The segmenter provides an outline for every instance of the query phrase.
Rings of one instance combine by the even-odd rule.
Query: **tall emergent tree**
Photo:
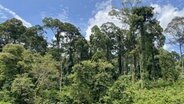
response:
[[[61,86],[63,81],[65,76],[71,73],[72,68],[74,64],[79,63],[79,61],[80,61],[87,58],[88,54],[88,46],[87,42],[81,34],[78,28],[73,25],[73,24],[65,22],[60,21],[59,19],[49,18],[45,18],[43,19],[44,27],[48,28],[53,32],[55,40],[53,40],[51,49],[53,57],[58,61],[58,68],[60,71],[60,89],[61,91]]]
[[[63,21],[62,23],[59,19],[47,18],[47,17],[43,19],[44,27],[47,28],[48,28],[53,32],[55,39],[53,43],[54,43],[53,46],[54,47],[56,47],[57,51],[57,53],[55,57],[57,61],[60,61],[61,59],[61,54],[60,49],[61,51],[60,47],[61,49],[61,32],[63,32],[64,31],[63,26]]]
[[[126,40],[126,33],[127,31],[123,29],[121,29],[114,24],[114,23],[109,22],[104,24],[101,27],[101,31],[106,35],[107,39],[106,47],[107,53],[106,52],[107,56],[107,60],[109,56],[110,59],[109,60],[113,59],[112,58],[113,53],[116,57],[117,54],[118,60],[118,64],[119,74],[125,73],[124,61],[126,48],[125,42]],[[122,61],[123,59],[123,63]]]
[[[40,25],[36,25],[31,27],[30,27],[26,29],[26,30],[22,35],[22,37],[20,37],[21,42],[25,43],[24,44],[24,46],[26,49],[30,49],[32,51],[36,52],[40,52],[41,54],[45,54],[45,53],[47,49],[47,45],[48,45],[46,40],[43,34],[44,34],[43,26],[42,28]]]
[[[47,42],[43,34],[44,33],[42,27],[38,25],[30,27],[27,27],[23,25],[23,22],[15,18],[13,18],[6,21],[1,24],[0,25],[0,46],[1,48],[7,44],[11,43],[16,44],[20,44],[24,45],[25,48],[35,52],[40,52],[41,54],[45,54],[47,46]]]
[[[23,24],[22,21],[19,20],[15,18],[11,18],[13,19],[8,20],[1,24],[0,28],[1,30],[1,37],[4,42],[4,43],[8,44],[6,43],[21,43],[20,36],[21,38],[23,34],[26,30],[26,28]]]
[[[165,32],[171,35],[170,43],[173,44],[178,45],[179,47],[180,55],[180,59],[182,70],[183,72],[184,68],[183,61],[182,62],[183,57],[182,46],[183,48],[184,40],[184,17],[175,17],[174,20],[173,18],[171,22],[170,22],[165,30]]]
[[[139,34],[137,34],[139,38],[138,39],[139,43],[139,47],[140,65],[140,72],[141,80],[144,81],[148,76],[148,71],[147,73],[149,59],[151,58],[151,62],[153,62],[152,66],[153,64],[154,66],[154,49],[157,48],[158,48],[163,45],[165,39],[162,33],[163,30],[159,24],[159,23],[153,16],[153,8],[151,7],[141,7],[137,8],[133,8],[132,11],[132,15],[134,19],[132,19],[130,27],[134,26],[138,33]],[[155,68],[153,66],[153,69],[151,69],[154,73]],[[142,82],[141,86],[144,87],[144,82]],[[153,57],[150,57],[151,56]]]
[[[56,40],[53,41],[53,50],[54,54],[56,51],[56,55],[54,55],[54,57],[57,61],[61,61],[61,32],[65,31],[63,29],[63,24],[59,19],[47,18],[47,17],[43,19],[44,26],[45,28],[49,28],[53,33]],[[61,62],[59,62],[58,67],[60,79],[59,82],[59,88],[61,93],[62,78],[63,80],[62,76],[63,78],[63,72],[61,66]]]

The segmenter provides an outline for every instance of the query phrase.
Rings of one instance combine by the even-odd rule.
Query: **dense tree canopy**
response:
[[[177,17],[172,20],[165,31],[174,37],[172,40],[173,43],[179,43],[180,51],[181,51],[180,56],[176,51],[171,52],[162,48],[165,43],[165,38],[163,30],[158,21],[155,17],[153,12],[154,8],[147,6],[133,7],[127,6],[120,10],[113,10],[110,14],[122,21],[122,25],[126,25],[127,28],[123,28],[116,26],[116,24],[112,22],[108,22],[101,25],[92,27],[91,32],[90,41],[86,40],[78,27],[68,22],[64,22],[58,19],[50,17],[45,17],[43,20],[43,26],[39,25],[28,27],[24,26],[22,22],[15,18],[10,19],[0,24],[0,104],[149,104],[184,104],[183,77],[183,73],[179,73],[183,70],[183,60],[182,48],[184,40],[183,38],[184,24],[183,17]],[[44,34],[48,34],[54,37],[52,41],[49,43]]]

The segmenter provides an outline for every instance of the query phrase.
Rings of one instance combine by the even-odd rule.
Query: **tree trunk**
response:
[[[60,32],[58,32],[55,34],[56,40],[57,54],[57,61],[59,61],[58,70],[59,68],[59,89],[61,93],[62,79],[62,68],[60,67],[61,65],[61,61],[60,48],[60,36],[59,38]]]
[[[119,34],[118,39],[118,56],[119,70],[119,74],[123,74],[121,73],[125,71],[123,70],[122,72],[122,49],[121,40],[121,36],[120,35],[122,34]]]
[[[140,50],[141,48],[140,53],[140,74],[142,83],[141,84],[141,88],[144,88],[145,72],[146,70],[146,62],[145,58],[146,60],[146,55],[145,57],[146,53],[145,50],[146,52],[145,47],[145,41],[144,26],[142,22],[141,27],[141,31],[140,29],[141,33],[141,38],[140,42],[141,40],[140,45]]]
[[[153,75],[151,75],[153,80],[155,80],[156,75],[155,68],[155,60],[154,56],[155,58],[154,51],[154,47],[152,45],[152,53],[151,51],[152,55],[151,53],[152,57],[152,65],[151,74]]]
[[[179,43],[180,55],[180,62],[182,69],[182,74],[184,70],[183,63],[183,56],[182,49],[182,45],[183,44]]]
[[[133,61],[132,74],[132,81],[135,82],[135,72],[137,69],[137,59],[135,53],[133,56]]]
[[[122,57],[120,53],[118,55],[118,62],[119,66],[118,64],[119,68],[119,74],[123,73],[122,72]]]
[[[107,61],[110,61],[110,53],[109,48],[107,43],[106,48],[106,57]]]

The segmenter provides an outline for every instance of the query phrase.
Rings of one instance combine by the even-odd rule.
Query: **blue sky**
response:
[[[113,22],[119,26],[121,26],[120,21],[109,16],[108,17],[108,13],[112,8],[113,7],[120,7],[121,5],[120,0],[0,0],[0,22],[3,22],[8,19],[14,17],[19,19],[23,21],[23,22],[26,26],[30,26],[38,24],[42,25],[42,19],[45,17],[51,17],[58,18],[62,21],[70,22],[74,24],[81,29],[82,34],[87,36],[86,37],[88,38],[90,34],[90,30],[94,25],[98,25],[99,26],[105,22],[109,21]],[[176,16],[184,16],[184,4],[183,0],[143,0],[143,5],[151,5],[156,8],[155,10],[158,14],[158,20],[159,20],[162,27],[165,28],[170,21]],[[54,35],[50,34],[45,35],[50,39],[53,37],[53,36]],[[165,48],[169,48],[168,44]]]
[[[97,1],[91,0],[80,0],[80,3],[79,0],[2,0],[1,2],[0,0],[0,4],[9,9],[13,11],[17,14],[23,18],[27,21],[34,25],[36,24],[40,24],[43,17],[44,16],[50,16],[57,17],[63,20],[68,20],[77,24],[80,22],[78,21],[87,21],[88,17],[89,19],[91,15],[91,12],[95,7],[95,3],[96,4],[98,0]],[[94,5],[90,5],[93,4],[94,4]]]
[[[10,13],[9,12],[9,11],[13,11],[17,15],[19,16],[24,20],[32,25],[41,24],[43,23],[41,22],[44,17],[51,17],[58,18],[62,21],[65,21],[70,22],[74,24],[81,29],[81,30],[84,35],[86,34],[85,29],[87,29],[88,22],[90,18],[92,18],[99,9],[98,6],[100,6],[101,3],[104,3],[108,0],[1,0],[0,3],[3,8],[0,9],[0,18],[0,22],[3,22],[8,19],[13,17],[15,16]],[[119,0],[114,0],[113,3],[113,5],[115,5],[119,3]],[[4,8],[5,8],[9,10],[8,12],[2,10]],[[49,37],[50,39],[50,36],[46,36]]]

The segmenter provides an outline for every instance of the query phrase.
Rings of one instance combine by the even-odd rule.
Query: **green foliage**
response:
[[[183,83],[183,78],[181,79],[179,79],[175,84],[166,86],[162,86],[154,88],[154,87],[150,89],[146,89],[136,90],[132,91],[134,92],[134,94],[133,98],[134,104],[182,104],[184,103],[183,96],[184,98]]]
[[[64,88],[63,93],[62,95],[61,93],[62,98],[61,98],[63,102],[67,102],[65,103],[67,104],[70,102],[79,104],[84,103],[97,103],[101,97],[105,94],[105,92],[112,83],[114,79],[113,78],[114,69],[112,65],[107,62],[99,61],[98,63],[89,61],[84,61],[79,64],[75,65],[73,68],[73,75],[72,73],[69,77],[69,80],[70,84]]]
[[[36,93],[35,97],[39,96],[46,97],[45,91],[50,90],[48,91],[58,88],[57,80],[59,79],[59,74],[57,69],[56,66],[57,63],[51,58],[51,55],[45,55],[44,57],[40,56],[37,56],[37,58],[36,62],[32,64],[32,69],[30,73],[34,80],[34,84],[36,88],[35,89],[35,95]]]
[[[32,78],[30,78],[25,74],[21,75],[17,75],[17,77],[13,80],[11,88],[11,91],[15,99],[15,103],[20,103],[33,104],[33,96],[34,92],[33,87],[34,85],[31,79]]]
[[[15,76],[17,74],[21,74],[22,72],[23,71],[19,68],[17,63],[22,59],[22,54],[24,50],[24,49],[21,45],[15,44],[10,44],[6,45],[3,49],[3,51],[4,52],[0,53],[0,84],[1,88],[2,86],[6,88],[10,88],[11,82]]]
[[[104,104],[133,104],[133,100],[131,94],[131,92],[126,89],[129,87],[130,87],[130,78],[127,76],[122,76],[112,85],[114,86],[110,87],[106,93],[106,95],[101,99],[101,103]]]
[[[99,59],[102,60],[106,60],[106,58],[104,54],[102,53],[104,52],[100,52],[98,51],[96,52],[95,52],[91,59],[93,61],[98,61]]]
[[[131,29],[135,29],[134,31],[136,30],[140,32],[137,34],[139,48],[140,70],[140,76],[142,83],[142,89],[144,86],[144,80],[147,80],[149,77],[149,75],[151,79],[155,79],[156,75],[155,76],[156,70],[160,69],[157,66],[155,56],[157,55],[156,51],[158,48],[163,46],[165,39],[163,33],[162,35],[163,30],[159,23],[154,17],[153,8],[151,7],[144,6],[142,7],[138,7],[134,8],[131,10],[130,23]],[[149,62],[151,59],[151,65]],[[152,71],[150,71],[148,73],[148,69]],[[151,68],[150,68],[147,66],[151,66]],[[157,45],[154,44],[157,43]]]
[[[3,52],[12,54],[13,55],[17,57],[20,57],[24,50],[23,46],[18,44],[8,44],[3,48]]]
[[[12,44],[10,43],[17,44],[23,44],[26,49],[31,49],[29,50],[39,52],[43,54],[44,54],[46,50],[47,46],[47,42],[44,37],[43,34],[43,30],[41,26],[39,26],[39,25],[28,28],[23,25],[23,22],[15,18],[10,19],[0,24],[0,31],[1,29],[0,36],[0,48],[1,48],[7,44]]]
[[[23,22],[15,18],[11,18],[13,19],[10,19],[6,21],[0,25],[1,33],[0,37],[3,39],[1,44],[4,43],[2,44],[15,43],[19,43],[21,42],[20,38],[21,38],[26,29],[26,28],[23,24]]]
[[[179,71],[177,70],[175,66],[176,66],[175,63],[176,59],[175,61],[174,58],[173,58],[171,53],[167,52],[166,50],[160,49],[160,53],[159,58],[160,59],[159,62],[161,68],[161,72],[163,79],[170,81],[176,81],[179,75]]]
[[[11,72],[17,73],[16,66],[16,60],[15,56],[11,55],[13,54],[5,53],[0,53],[0,63],[1,67],[0,65],[1,69],[0,67],[1,72],[0,70],[1,74],[0,72],[1,76],[1,82],[5,77],[9,77],[11,80],[11,77],[13,77]]]
[[[26,49],[30,49],[31,51],[38,52],[42,54],[45,54],[47,48],[47,44],[48,44],[43,35],[44,31],[42,27],[38,25],[34,26],[33,26],[29,28],[27,28],[26,33],[25,31],[24,35],[21,40],[22,40],[23,43],[24,41],[24,46]]]
[[[176,52],[170,52],[162,49],[165,41],[165,36],[162,34],[163,30],[154,16],[153,8],[146,6],[133,8],[128,6],[128,8],[123,8],[122,10],[112,11],[111,15],[115,15],[127,29],[120,28],[113,23],[108,22],[99,26],[94,26],[91,31],[92,32],[89,41],[85,39],[76,26],[70,23],[61,21],[55,18],[47,17],[43,19],[43,26],[38,25],[30,27],[25,27],[21,21],[14,18],[6,21],[0,24],[0,97],[0,104],[183,104],[184,102],[184,80],[182,72],[183,72],[183,56],[181,51],[180,55]],[[182,18],[176,17],[169,25],[167,32],[174,32],[178,31],[178,27],[174,27],[176,22],[180,29],[183,24]],[[54,39],[50,43],[45,39],[44,34],[52,32]],[[182,33],[180,31],[173,35],[178,35],[176,42],[180,41],[180,51],[182,48]],[[126,1],[131,3],[136,0]]]
[[[2,90],[1,92],[0,90],[0,104],[2,103],[3,104],[7,104],[5,103],[10,104],[12,101],[13,103],[13,99],[10,95],[10,92],[6,90]]]
[[[6,95],[14,98],[16,103],[20,102],[25,103],[32,103],[40,98],[41,99],[47,99],[52,101],[53,100],[57,98],[55,97],[50,97],[46,96],[48,92],[52,92],[53,89],[57,89],[58,87],[57,81],[59,76],[58,71],[56,66],[57,62],[53,59],[51,55],[48,55],[42,56],[36,53],[32,53],[31,51],[27,50],[24,49],[21,45],[13,44],[8,44],[3,48],[3,52],[1,53],[0,54],[0,82],[1,88],[6,89],[11,89],[11,94],[9,91],[9,95]],[[5,100],[4,96],[2,98]],[[19,91],[22,90],[24,91]],[[51,94],[54,95],[56,94]]]

